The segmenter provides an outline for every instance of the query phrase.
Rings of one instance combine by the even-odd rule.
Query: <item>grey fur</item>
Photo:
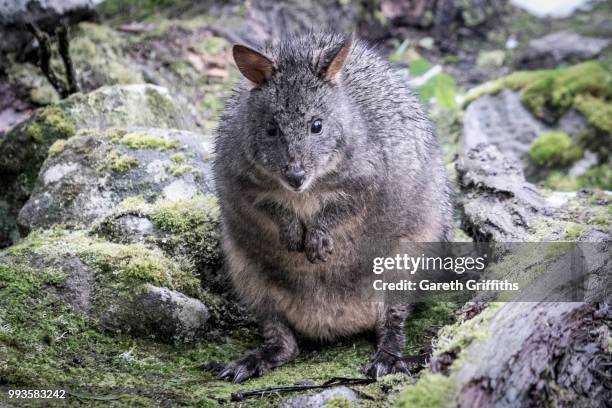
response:
[[[325,70],[346,41],[341,35],[312,33],[265,46],[262,53],[274,62],[274,73],[267,82],[254,86],[245,81],[236,87],[221,118],[216,145],[215,173],[222,214],[223,244],[228,272],[240,297],[263,322],[267,333],[264,347],[228,365],[220,377],[239,382],[296,357],[298,348],[293,333],[315,339],[328,340],[366,330],[377,330],[378,350],[365,372],[376,378],[391,372],[407,371],[401,357],[404,340],[403,325],[410,309],[405,306],[390,307],[364,299],[363,294],[371,287],[372,277],[367,256],[400,239],[419,242],[447,241],[450,233],[452,208],[451,193],[434,130],[423,109],[404,83],[374,51],[363,42],[354,40],[337,82],[325,80]],[[295,165],[304,168],[306,180],[300,192],[293,191],[284,178],[286,169]],[[310,124],[314,118],[322,118],[323,131],[317,134],[310,133]],[[268,136],[270,123],[275,123],[280,131],[276,137]]]

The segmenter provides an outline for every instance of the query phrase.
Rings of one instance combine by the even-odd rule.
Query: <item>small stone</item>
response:
[[[563,62],[573,62],[586,60],[596,58],[606,48],[611,44],[610,39],[603,38],[587,37],[567,30],[552,33],[540,38],[530,41],[527,51],[521,60],[521,64],[531,69],[552,68],[557,66]]]
[[[431,37],[425,37],[421,39],[420,39],[418,43],[419,47],[429,50],[433,49],[435,42],[433,38]]]
[[[170,289],[149,284],[145,284],[142,288],[141,294],[130,300],[117,301],[109,311],[101,317],[102,325],[108,329],[126,331],[139,336],[152,336],[170,342],[187,342],[192,341],[203,334],[208,327],[207,323],[210,315],[206,306],[198,300],[187,296],[179,292]]]
[[[498,68],[503,66],[505,60],[506,54],[503,50],[495,50],[491,51],[481,51],[477,58],[477,66],[481,68]]]
[[[299,396],[288,399],[282,402],[279,406],[279,408],[323,408],[331,399],[342,398],[350,402],[354,402],[358,400],[358,396],[356,392],[345,386],[340,386],[312,395]]]

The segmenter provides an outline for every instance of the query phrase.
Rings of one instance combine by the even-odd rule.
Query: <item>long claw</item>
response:
[[[225,368],[217,377],[217,379],[222,380],[224,380],[230,377],[232,373],[232,369],[230,368]]]
[[[236,384],[240,383],[249,377],[249,376],[246,370],[242,368],[238,369],[234,376],[233,380],[232,378],[232,383]]]

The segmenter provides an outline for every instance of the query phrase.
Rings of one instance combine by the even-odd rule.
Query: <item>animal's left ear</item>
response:
[[[321,78],[332,83],[336,83],[340,79],[340,75],[350,51],[353,43],[353,38],[349,37],[343,42],[325,53],[322,57],[320,72]]]

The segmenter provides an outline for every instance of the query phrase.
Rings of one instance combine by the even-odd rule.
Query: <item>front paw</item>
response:
[[[258,352],[253,352],[247,354],[242,357],[227,364],[221,371],[217,378],[223,380],[227,380],[233,383],[239,383],[253,377],[257,377],[263,375],[268,369],[268,365]]]
[[[304,250],[304,229],[300,221],[296,219],[291,222],[281,226],[279,230],[279,238],[282,242],[286,244],[288,251],[293,252],[299,252]]]
[[[328,256],[333,253],[333,240],[329,231],[321,228],[313,228],[307,230],[305,240],[305,253],[307,258],[311,263],[324,262],[326,261]]]
[[[409,373],[409,370],[404,359],[400,356],[389,353],[379,349],[374,355],[370,361],[364,368],[364,373],[368,376],[374,379],[378,379],[388,374],[399,373]]]

